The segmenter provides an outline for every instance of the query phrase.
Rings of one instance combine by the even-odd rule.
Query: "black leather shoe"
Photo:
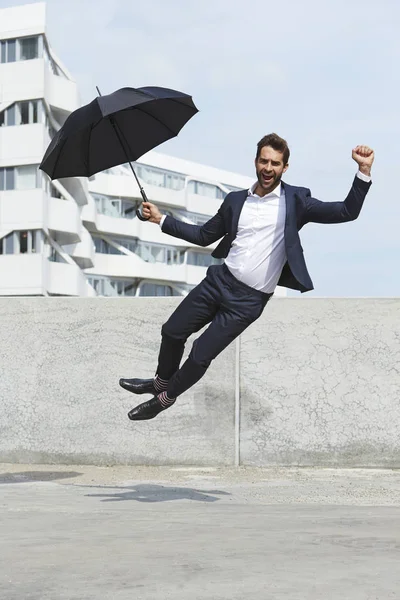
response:
[[[163,407],[157,397],[153,397],[153,398],[137,406],[131,410],[128,414],[129,420],[148,420],[153,418],[157,416],[161,412],[169,406]]]
[[[126,390],[136,394],[150,394],[154,396],[158,394],[154,387],[154,379],[139,379],[135,378],[133,379],[129,379],[121,378],[119,381],[119,385]]]

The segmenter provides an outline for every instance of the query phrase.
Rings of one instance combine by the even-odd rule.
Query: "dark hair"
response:
[[[283,154],[283,162],[285,166],[289,162],[290,152],[287,142],[282,138],[275,133],[272,133],[265,136],[258,142],[257,147],[257,151],[256,160],[259,158],[262,148],[268,146],[272,147],[275,150]]]

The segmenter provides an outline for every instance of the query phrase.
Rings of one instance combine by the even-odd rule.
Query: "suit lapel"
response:
[[[297,232],[296,209],[295,189],[291,186],[282,182],[282,186],[285,192],[286,211],[285,228],[285,241],[286,245],[292,245],[295,241],[296,236]]]
[[[245,190],[238,192],[236,200],[232,203],[231,226],[231,230],[233,238],[237,236],[238,225],[241,212],[248,195],[248,190]]]

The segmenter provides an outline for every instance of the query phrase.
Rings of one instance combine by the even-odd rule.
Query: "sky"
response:
[[[351,149],[360,143],[374,148],[373,183],[360,216],[355,222],[336,225],[307,224],[301,232],[302,245],[315,290],[302,296],[363,297],[400,296],[400,197],[396,182],[399,165],[400,29],[400,1],[392,0],[288,0],[279,2],[262,0],[148,0],[141,2],[130,0],[47,0],[48,36],[51,46],[78,83],[83,104],[96,97],[96,84],[104,95],[124,86],[137,87],[155,85],[173,88],[192,95],[199,111],[177,137],[158,147],[157,151],[250,176],[254,176],[254,159],[257,142],[267,133],[275,132],[287,139],[291,152],[290,167],[284,178],[287,183],[309,187],[314,197],[326,201],[344,200],[358,167],[351,157]],[[0,0],[0,8],[28,3],[14,0]]]

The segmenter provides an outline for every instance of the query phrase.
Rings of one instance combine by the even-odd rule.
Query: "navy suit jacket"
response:
[[[313,198],[309,189],[290,185],[281,182],[285,192],[286,204],[286,217],[284,233],[287,261],[283,269],[278,285],[304,292],[314,289],[313,284],[308,272],[299,235],[300,230],[305,224],[310,222],[331,224],[352,221],[358,217],[371,182],[367,183],[356,176],[345,200],[341,202],[322,202]],[[188,224],[167,215],[162,226],[162,231],[170,235],[204,247],[223,238],[211,255],[217,258],[225,258],[228,254],[237,233],[240,214],[248,195],[248,190],[241,190],[227,194],[216,215],[202,226]]]

